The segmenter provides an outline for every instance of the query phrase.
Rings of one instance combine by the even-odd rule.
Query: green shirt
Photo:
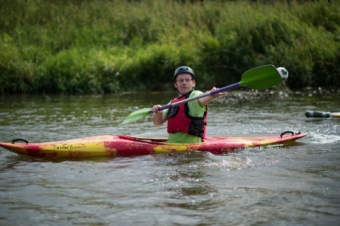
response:
[[[167,143],[198,143],[202,141],[201,138],[196,136],[181,132],[177,132],[175,133],[170,133],[168,139]],[[189,103],[188,104],[189,110],[189,115],[193,116],[194,117],[201,117],[203,116],[206,109],[206,107],[205,106],[201,106],[198,100],[198,99],[187,102]],[[202,92],[201,91],[197,91],[193,90],[189,97],[189,98],[202,94]],[[163,111],[163,114],[167,115],[168,111],[168,109],[167,109]]]

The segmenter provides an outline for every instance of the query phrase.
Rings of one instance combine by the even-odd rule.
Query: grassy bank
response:
[[[107,93],[127,91],[172,89],[171,78],[176,67],[184,64],[193,67],[198,77],[199,88],[204,89],[231,84],[240,80],[240,76],[244,71],[257,66],[267,64],[286,67],[291,72],[287,84],[292,89],[300,89],[308,86],[315,87],[340,87],[340,2],[326,0],[300,3],[293,1],[273,1],[274,3],[265,3],[249,1],[206,1],[195,3],[182,3],[182,1],[150,0],[139,1],[117,0],[108,1],[102,0],[83,1],[77,0],[68,1],[36,0],[27,1],[21,0],[0,0],[0,80],[2,93]]]

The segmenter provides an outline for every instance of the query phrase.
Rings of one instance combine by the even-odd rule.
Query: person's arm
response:
[[[153,120],[153,122],[155,126],[159,126],[163,124],[164,124],[165,120],[166,122],[167,120],[166,114],[165,116],[162,111],[158,111],[158,108],[162,106],[160,105],[156,105],[152,108],[154,113]]]
[[[198,100],[201,106],[205,106],[207,105],[216,98],[220,96],[222,96],[226,94],[226,92],[221,92],[211,95],[206,96],[201,98]],[[208,92],[218,89],[214,87],[209,91]]]

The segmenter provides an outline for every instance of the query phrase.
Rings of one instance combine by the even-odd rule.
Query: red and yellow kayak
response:
[[[263,146],[275,144],[281,144],[294,141],[307,135],[307,133],[295,133],[288,131],[280,135],[272,136],[248,137],[207,137],[204,142],[200,143],[185,144],[173,143],[166,143],[166,138],[147,138],[119,135],[107,135],[88,137],[61,141],[38,143],[30,143],[26,140],[20,139],[13,140],[12,143],[6,143],[0,142],[0,146],[15,153],[34,157],[51,158],[75,158],[88,157],[111,156],[136,155],[140,155],[162,153],[199,151],[210,152],[216,154],[222,154],[235,149],[247,147]]]

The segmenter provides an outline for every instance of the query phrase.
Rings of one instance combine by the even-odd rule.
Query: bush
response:
[[[206,90],[214,86],[218,87],[240,81],[241,74],[251,68],[266,64],[285,67],[291,72],[287,84],[292,89],[301,89],[307,86],[340,87],[340,27],[340,3],[336,1],[223,1],[212,0],[200,1],[170,1],[162,0],[124,1],[117,0],[107,1],[102,0],[82,1],[77,0],[63,1],[42,0],[38,1],[14,1],[3,0],[0,9],[0,79],[2,93],[44,92],[49,93],[108,93],[128,91],[157,90],[167,90],[172,88],[172,74],[178,66],[187,65],[193,68],[197,74],[198,88]]]

